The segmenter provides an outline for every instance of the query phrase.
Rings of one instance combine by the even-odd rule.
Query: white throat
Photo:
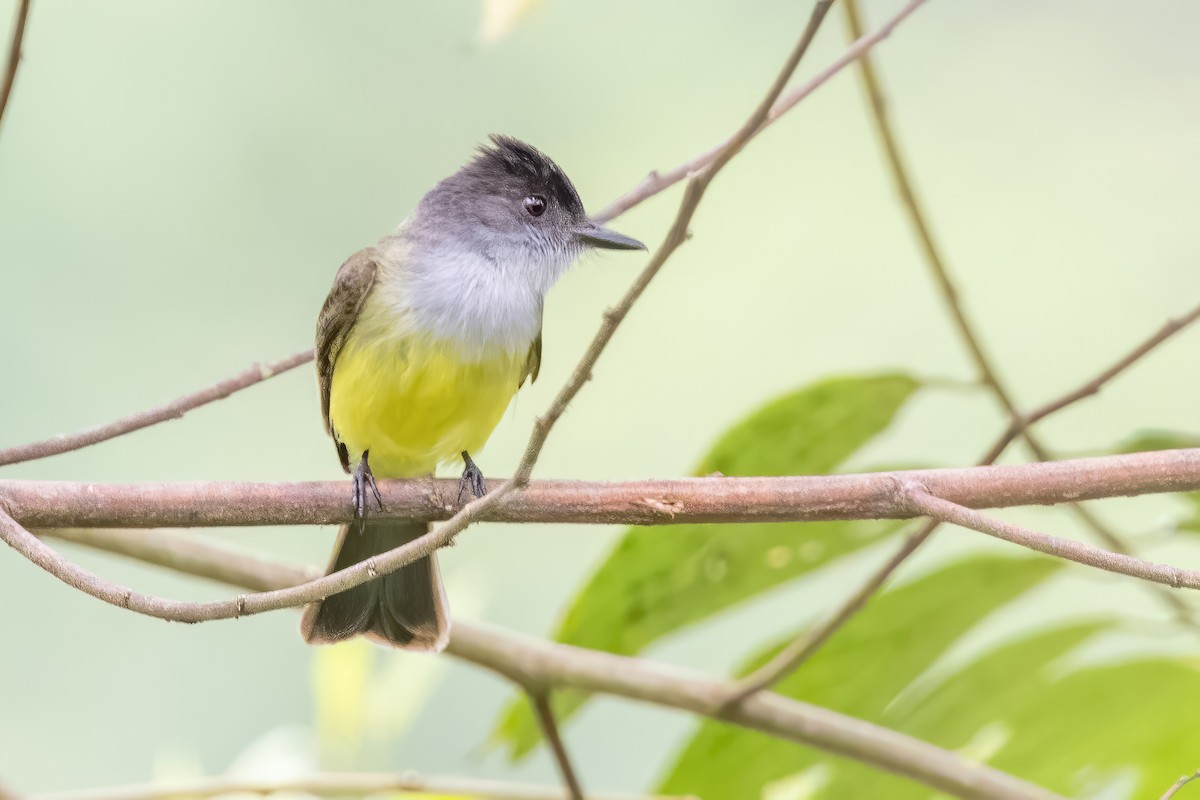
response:
[[[402,235],[381,242],[380,248],[384,255],[380,297],[403,323],[406,333],[421,332],[456,346],[464,358],[482,358],[500,353],[526,353],[541,329],[543,301],[546,293],[573,259],[573,253],[531,252],[525,247],[500,248],[490,257],[464,246],[440,246],[431,252],[411,246]]]

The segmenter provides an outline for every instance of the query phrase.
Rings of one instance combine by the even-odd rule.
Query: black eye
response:
[[[546,209],[547,204],[545,198],[539,195],[529,195],[524,200],[524,207],[527,212],[534,217],[538,217],[542,215]]]

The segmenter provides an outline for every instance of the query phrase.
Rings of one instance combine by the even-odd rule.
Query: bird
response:
[[[485,494],[483,474],[470,455],[482,449],[519,387],[537,379],[542,359],[544,297],[557,280],[583,253],[594,249],[645,250],[645,245],[588,217],[574,184],[557,164],[539,150],[513,137],[493,135],[461,169],[435,185],[391,234],[350,256],[340,267],[317,319],[315,357],[322,416],[344,470],[351,475],[355,522],[341,526],[326,574],[338,571],[417,539],[429,530],[426,522],[371,516],[370,501],[384,509],[374,478],[416,478],[433,474],[439,466],[463,459],[460,497]],[[301,636],[311,644],[330,644],[360,635],[378,643],[413,651],[440,652],[449,641],[451,617],[435,554],[305,607]]]

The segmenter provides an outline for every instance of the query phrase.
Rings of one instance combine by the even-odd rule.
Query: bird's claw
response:
[[[469,492],[476,499],[484,497],[487,493],[485,478],[482,472],[474,462],[466,450],[461,453],[465,466],[460,481],[460,488],[458,498],[459,505],[463,503],[464,496]]]
[[[357,520],[360,533],[364,525],[369,505],[368,496],[368,489],[381,512],[384,508],[381,494],[368,462],[368,453],[364,452],[360,461],[354,472],[352,484],[352,501],[355,519]]]

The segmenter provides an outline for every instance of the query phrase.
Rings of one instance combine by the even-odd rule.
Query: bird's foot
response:
[[[463,503],[464,496],[469,492],[474,498],[481,498],[486,495],[487,490],[483,474],[471,458],[468,452],[464,450],[461,454],[465,467],[460,480],[460,489],[458,499],[459,505]]]
[[[353,475],[352,488],[352,501],[354,508],[354,516],[358,523],[360,533],[364,525],[368,508],[368,489],[373,497],[381,512],[384,508],[381,495],[370,467],[368,457],[369,451],[364,451]]]

